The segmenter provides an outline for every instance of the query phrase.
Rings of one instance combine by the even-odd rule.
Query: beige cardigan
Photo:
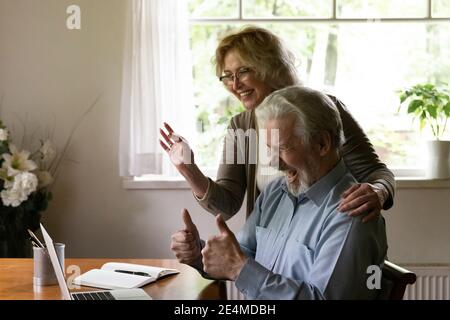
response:
[[[225,152],[220,165],[215,182],[210,179],[208,189],[203,199],[197,199],[200,205],[206,210],[214,214],[221,213],[225,219],[229,219],[241,208],[246,191],[247,197],[246,213],[247,217],[251,214],[255,202],[260,192],[256,185],[256,164],[249,164],[249,151],[248,140],[245,144],[245,164],[225,164]],[[342,120],[345,138],[345,142],[341,149],[341,154],[346,164],[358,182],[378,183],[382,184],[390,195],[385,202],[383,209],[386,210],[392,207],[395,189],[395,181],[393,173],[379,159],[372,145],[362,129],[348,111],[343,103],[331,95],[330,97],[338,108]],[[231,119],[229,129],[256,129],[255,113],[251,110],[242,112]]]

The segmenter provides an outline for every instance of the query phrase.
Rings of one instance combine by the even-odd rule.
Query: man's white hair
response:
[[[316,90],[302,86],[297,85],[288,87],[275,91],[265,98],[265,99],[256,110],[256,115],[259,123],[265,124],[264,122],[293,116],[296,117],[296,133],[298,137],[302,139],[305,144],[310,145],[324,132],[328,132],[331,136],[332,146],[339,150],[344,142],[344,135],[342,127],[342,123],[338,109],[330,98],[326,95]]]

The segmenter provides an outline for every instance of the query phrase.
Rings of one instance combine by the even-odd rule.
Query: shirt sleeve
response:
[[[228,128],[228,133],[224,139],[222,159],[218,169],[216,182],[209,179],[207,193],[200,199],[195,197],[199,204],[207,211],[214,214],[221,213],[226,221],[236,214],[241,207],[244,199],[247,183],[246,173],[244,161],[237,162],[237,159],[245,159],[242,148],[238,148],[238,142],[235,135],[231,134],[238,128],[233,117]],[[230,165],[229,162],[230,152],[236,161]],[[233,146],[232,150],[229,146]]]
[[[368,289],[366,283],[368,276],[366,270],[369,265],[382,265],[386,252],[386,243],[383,217],[363,224],[360,217],[352,218],[336,211],[325,225],[316,248],[315,249],[313,263],[308,273],[304,279],[293,279],[272,272],[251,258],[248,259],[236,281],[236,287],[250,299],[304,299],[308,300],[317,299],[374,299],[378,293]]]

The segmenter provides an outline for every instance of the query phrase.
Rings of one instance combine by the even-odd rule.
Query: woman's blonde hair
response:
[[[234,50],[246,65],[255,71],[259,79],[272,87],[276,90],[299,83],[295,66],[295,57],[286,47],[280,38],[266,29],[254,26],[246,26],[241,30],[228,35],[221,40],[216,50],[215,56],[216,74],[219,78],[224,71],[225,57],[230,50]]]

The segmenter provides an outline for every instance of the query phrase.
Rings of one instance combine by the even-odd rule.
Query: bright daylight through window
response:
[[[230,117],[243,110],[241,104],[228,93],[216,77],[212,59],[219,40],[229,31],[244,25],[252,24],[268,28],[283,38],[295,55],[301,80],[307,85],[335,95],[344,102],[370,138],[380,158],[392,169],[404,168],[419,169],[424,165],[424,156],[417,147],[423,139],[417,131],[417,125],[404,113],[398,113],[399,99],[398,91],[418,83],[449,84],[450,75],[450,0],[376,0],[231,0],[189,0],[190,22],[190,41],[192,52],[196,115],[199,140],[191,143],[198,164],[203,167],[210,167],[214,173],[220,161],[223,137]]]

